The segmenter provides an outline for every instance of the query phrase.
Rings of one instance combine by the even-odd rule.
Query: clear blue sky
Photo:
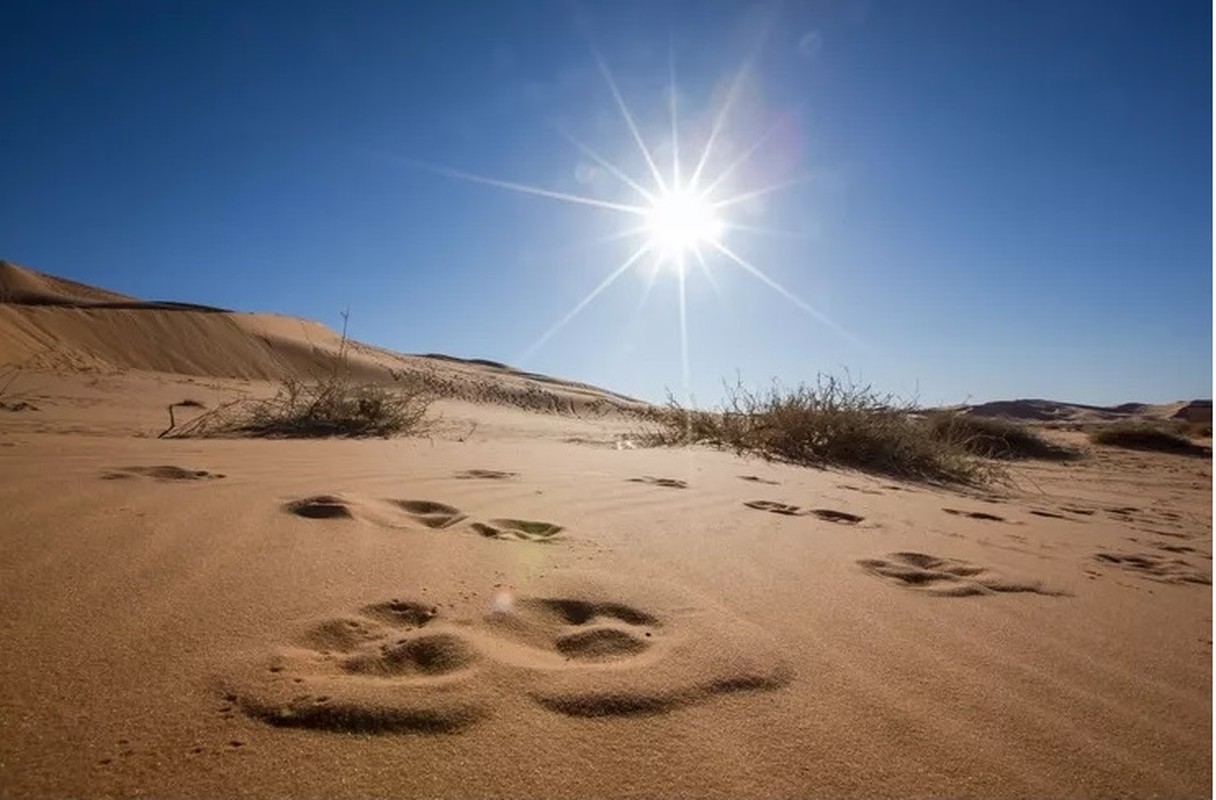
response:
[[[653,182],[594,57],[594,41],[662,169],[672,164],[669,77],[674,66],[683,174],[691,173],[740,64],[752,58],[704,171],[711,178],[768,130],[772,136],[720,185],[720,199],[797,177],[801,182],[721,211],[730,221],[784,232],[727,231],[721,243],[855,336],[851,342],[711,248],[707,263],[717,291],[695,265],[685,273],[690,389],[703,404],[717,400],[721,378],[794,382],[844,368],[874,385],[932,403],[1034,396],[1099,404],[1212,396],[1211,11],[1208,2],[840,0],[763,5],[729,2],[280,2],[8,0],[0,9],[0,258],[127,293],[316,318],[335,326],[349,304],[353,336],[389,348],[519,362],[533,343],[631,254],[638,240],[603,238],[638,222],[627,213],[524,194],[417,168],[417,162],[617,203],[639,203],[632,190],[562,136],[564,131],[639,181]],[[678,271],[660,270],[643,306],[647,269],[626,272],[521,365],[652,399],[682,387]]]

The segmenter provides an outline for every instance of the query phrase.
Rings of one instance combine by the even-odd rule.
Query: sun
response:
[[[683,263],[684,257],[700,250],[701,246],[712,246],[718,243],[722,235],[724,226],[712,203],[707,197],[685,188],[677,188],[654,195],[645,217],[645,226],[651,248],[664,256],[666,261],[673,263]]]

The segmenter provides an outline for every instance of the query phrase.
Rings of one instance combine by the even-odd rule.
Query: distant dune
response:
[[[979,416],[1000,417],[1027,421],[1067,423],[1100,422],[1139,418],[1144,419],[1167,419],[1194,422],[1212,422],[1212,400],[1179,401],[1174,403],[1155,405],[1140,403],[1127,403],[1116,406],[1095,406],[1038,399],[1022,399],[1008,401],[997,401],[963,407],[966,412]]]

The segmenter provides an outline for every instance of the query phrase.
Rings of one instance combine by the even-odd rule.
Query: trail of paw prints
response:
[[[1197,568],[1184,559],[1148,553],[1100,551],[1094,555],[1094,559],[1103,565],[1116,567],[1158,582],[1172,584],[1190,584],[1211,585],[1212,581],[1211,575]]]
[[[294,647],[287,647],[253,663],[228,680],[224,698],[246,714],[275,726],[362,733],[446,733],[460,731],[487,715],[488,707],[468,686],[479,670],[481,656],[459,629],[433,624],[439,612],[435,606],[408,600],[396,599],[364,607],[358,614],[323,621],[306,630]]]
[[[806,509],[793,505],[764,500],[757,500],[753,501],[745,501],[744,505],[753,509],[789,516],[814,516],[820,519],[834,523],[854,525],[864,521],[864,517],[846,512],[830,509]]]
[[[142,477],[162,481],[199,481],[221,479],[226,475],[202,470],[188,469],[172,465],[160,465],[158,466],[131,466],[110,469],[102,473],[102,478],[108,480],[118,480]]]
[[[688,487],[687,481],[677,479],[648,476],[643,476],[626,479],[630,482],[643,483],[668,488],[684,489]]]
[[[299,517],[321,520],[347,520],[359,518],[390,528],[408,527],[415,524],[435,530],[459,528],[468,520],[468,515],[456,507],[438,501],[391,499],[375,502],[353,500],[337,494],[321,494],[290,501],[283,505],[285,511]],[[466,528],[484,537],[501,540],[523,542],[552,542],[564,530],[563,526],[549,522],[510,518],[498,518],[487,521],[471,521]]]
[[[595,574],[549,572],[528,595],[501,589],[482,618],[445,619],[436,606],[402,598],[366,606],[354,614],[314,623],[293,643],[247,665],[222,683],[222,704],[274,726],[363,733],[455,733],[491,716],[499,704],[528,700],[550,711],[581,718],[665,713],[730,693],[778,689],[793,677],[775,641],[758,628],[666,586],[648,587]]]
[[[899,586],[936,596],[961,597],[1002,593],[1032,593],[1046,595],[1058,595],[1063,593],[1046,589],[1039,581],[1013,580],[994,573],[988,568],[965,561],[915,552],[904,551],[890,554],[885,558],[862,559],[857,562],[864,570]]]
[[[458,479],[505,480],[513,479],[520,475],[516,472],[482,469],[470,469],[455,473],[454,477]]]

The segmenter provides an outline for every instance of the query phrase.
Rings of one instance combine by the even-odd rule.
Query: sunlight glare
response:
[[[702,244],[712,245],[718,243],[723,231],[723,224],[716,214],[712,203],[706,197],[685,189],[675,189],[658,195],[652,203],[646,216],[646,227],[653,248],[668,256],[671,262],[678,263],[683,262],[683,256],[696,250]]]

